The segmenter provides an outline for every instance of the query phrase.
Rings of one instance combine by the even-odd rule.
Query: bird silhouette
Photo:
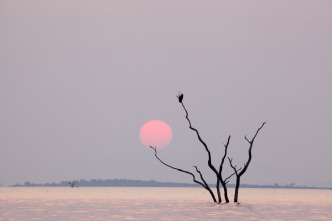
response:
[[[184,97],[183,93],[180,93],[179,91],[179,95],[177,97],[180,103],[182,103],[183,97]]]

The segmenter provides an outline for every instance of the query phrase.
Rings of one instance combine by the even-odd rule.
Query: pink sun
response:
[[[141,141],[144,146],[148,147],[150,146],[157,147],[158,149],[166,147],[171,141],[172,139],[172,131],[168,124],[162,121],[157,120],[153,120],[146,123],[141,127],[139,135]]]

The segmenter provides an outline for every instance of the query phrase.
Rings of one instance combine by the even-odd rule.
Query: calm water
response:
[[[240,189],[240,204],[218,204],[211,202],[208,192],[200,188],[146,188],[84,187],[75,188],[63,187],[5,187],[0,189],[0,220],[126,220],[250,220],[332,220],[332,190],[310,190],[262,189]],[[230,189],[230,195],[233,196],[233,189]]]

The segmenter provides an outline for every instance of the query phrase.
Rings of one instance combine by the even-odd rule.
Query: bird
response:
[[[177,97],[180,103],[182,103],[183,97],[184,97],[183,93],[180,93],[179,91],[179,95]]]

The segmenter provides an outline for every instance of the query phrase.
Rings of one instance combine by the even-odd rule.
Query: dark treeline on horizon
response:
[[[59,183],[52,182],[54,183],[35,184],[28,181],[23,184],[24,185],[18,184],[13,185],[13,187],[39,187],[43,186],[56,187],[70,186],[70,183],[75,183],[77,187],[195,187],[198,185],[194,184],[181,183],[169,182],[158,182],[153,180],[147,181],[138,180],[116,179],[93,179],[87,180],[82,179],[78,180],[68,181],[63,181]]]
[[[168,182],[159,182],[154,180],[146,181],[138,180],[116,179],[93,179],[87,180],[81,179],[79,180],[63,181],[59,183],[52,182],[54,183],[35,184],[27,181],[23,184],[15,184],[10,187],[201,187],[197,184],[184,183]],[[297,186],[293,183],[286,185],[279,185],[277,182],[273,185],[256,185],[242,184],[242,187],[247,188],[273,188],[296,189],[332,189],[332,188],[313,187],[303,186]],[[227,186],[232,188],[235,187],[235,184],[228,184]],[[75,182],[75,185],[70,185]]]

